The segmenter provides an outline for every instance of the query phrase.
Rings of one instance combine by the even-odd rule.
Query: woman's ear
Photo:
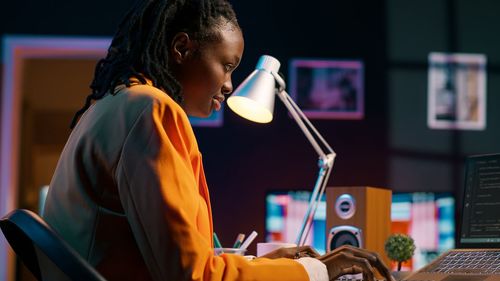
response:
[[[173,38],[171,44],[171,50],[172,56],[175,62],[179,64],[183,62],[190,54],[194,45],[188,34],[184,32],[178,32]]]

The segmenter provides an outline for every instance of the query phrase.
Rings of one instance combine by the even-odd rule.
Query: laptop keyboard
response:
[[[500,274],[500,250],[496,251],[454,251],[450,252],[445,256],[435,265],[428,268],[423,272],[438,273],[450,273],[473,274]]]
[[[338,277],[340,278],[335,279],[335,281],[365,281],[365,279],[363,279],[363,274],[354,274],[350,275],[345,275]],[[384,279],[375,279],[375,281],[387,281]]]

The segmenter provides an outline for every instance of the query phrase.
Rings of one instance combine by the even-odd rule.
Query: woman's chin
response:
[[[195,111],[189,112],[188,110],[187,115],[188,115],[192,117],[203,118],[209,118],[212,113],[212,109],[211,109],[207,112],[203,111]]]

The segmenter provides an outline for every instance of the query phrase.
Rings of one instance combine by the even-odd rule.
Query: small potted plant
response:
[[[389,258],[397,263],[398,273],[401,269],[402,263],[410,259],[413,255],[415,250],[415,246],[414,241],[411,237],[403,234],[393,234],[388,237],[385,243],[385,252]]]

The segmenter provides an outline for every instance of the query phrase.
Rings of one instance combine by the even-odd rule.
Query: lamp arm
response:
[[[319,190],[316,197],[311,196],[310,205],[311,210],[307,212],[304,218],[301,229],[297,238],[297,245],[300,246],[304,245],[310,232],[312,225],[313,219],[322,197],[326,188],[333,166],[333,158],[332,160],[332,166],[322,167],[319,173],[318,178],[316,185],[320,185],[314,187],[314,190]]]
[[[313,219],[320,201],[324,193],[333,166],[334,160],[336,155],[332,148],[328,145],[324,139],[284,89],[280,82],[280,86],[277,90],[277,94],[288,110],[304,134],[318,154],[320,159],[319,160],[318,165],[320,169],[318,175],[307,209],[296,240],[296,244],[300,246],[304,245],[311,228]],[[317,141],[318,138],[324,145],[325,149],[324,151]]]
[[[312,131],[309,129],[304,121],[305,119],[301,118],[297,110],[286,96],[290,97],[285,90],[281,90],[277,89],[277,94],[285,106],[288,110],[299,127],[321,159],[326,159],[326,154],[317,141],[315,137],[312,133],[315,133],[316,137],[320,138],[321,137],[316,129]],[[327,152],[333,153],[333,151],[329,151]]]
[[[319,132],[305,115],[299,107],[295,102],[289,95],[285,90],[286,86],[285,82],[282,77],[278,74],[274,72],[269,72],[274,76],[275,80],[278,85],[277,94],[282,101],[285,105],[303,132],[309,140],[313,146],[320,157],[324,157],[328,154],[335,153],[331,147],[322,136]],[[318,139],[319,139],[326,149],[326,154],[319,146],[315,138],[312,136],[310,131],[312,131]],[[306,124],[308,127],[307,129]]]
[[[335,154],[333,150],[319,132],[305,115],[292,98],[287,94],[286,96],[285,96],[290,103],[294,108],[302,119],[309,127],[315,134],[318,139],[319,139],[326,149],[326,153],[327,151],[329,155],[331,153]]]
[[[286,85],[284,80],[276,72],[271,72],[278,86],[276,93],[288,110],[304,134],[318,154],[319,158],[318,165],[320,169],[318,175],[305,215],[298,234],[296,242],[297,246],[301,246],[305,244],[310,230],[315,213],[323,195],[331,173],[336,155],[336,154],[319,132],[285,90]],[[317,139],[323,144],[324,150],[320,145],[317,140]]]
[[[314,216],[318,206],[326,187],[330,173],[331,175],[332,165],[321,166],[319,171],[317,180],[313,189],[306,213],[304,216],[299,232],[296,239],[296,243],[298,247],[304,245],[307,239],[312,223]],[[333,166],[333,156],[332,158],[332,164]]]
[[[289,96],[284,89],[278,89],[277,94],[289,111],[292,116],[319,156],[318,165],[320,169],[318,175],[308,206],[308,207],[299,231],[296,242],[297,246],[302,246],[306,241],[312,222],[313,218],[325,189],[331,172],[336,154],[327,143],[325,146],[327,149],[327,153],[325,153],[316,140],[311,132],[309,128],[312,129],[316,137],[320,139],[324,144],[326,142],[319,133]],[[308,128],[304,122],[305,120],[310,127]],[[301,112],[303,117],[301,119]]]

